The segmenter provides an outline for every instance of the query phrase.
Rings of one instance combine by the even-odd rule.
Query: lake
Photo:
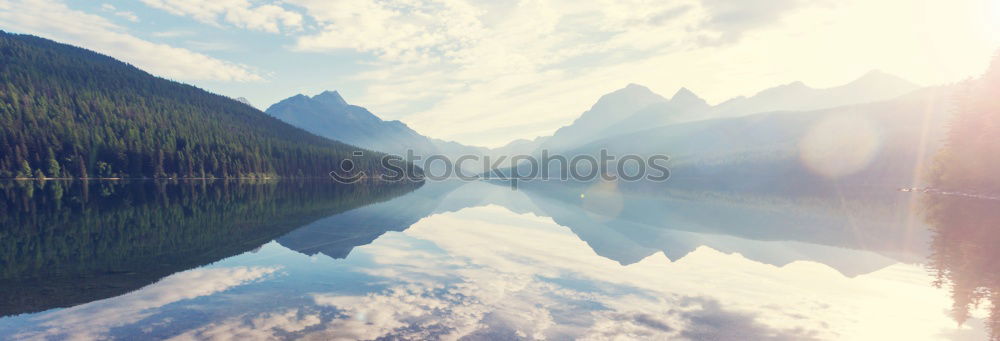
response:
[[[0,335],[4,339],[322,339],[691,339],[695,340],[806,339],[871,340],[986,339],[997,321],[980,289],[998,287],[995,244],[1000,238],[988,228],[1000,220],[996,202],[899,192],[891,188],[855,188],[817,193],[753,193],[672,188],[668,185],[600,183],[521,182],[515,186],[486,182],[444,182],[342,185],[326,181],[213,181],[171,182],[1,182],[0,283]]]

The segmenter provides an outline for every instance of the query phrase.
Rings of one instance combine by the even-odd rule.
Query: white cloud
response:
[[[247,0],[141,0],[147,5],[180,16],[187,16],[202,22],[215,25],[220,25],[220,20],[241,28],[277,33],[283,30],[298,30],[302,28],[303,18],[301,14],[284,8],[276,4],[268,4],[256,5]]]
[[[703,23],[706,28],[716,32],[716,43],[729,42],[739,39],[743,33],[753,29],[772,25],[786,14],[803,5],[803,0],[763,0],[741,1],[713,0],[702,0],[702,5],[707,14]]]
[[[320,340],[391,339],[735,339],[918,339],[957,329],[946,312],[951,303],[946,290],[932,288],[925,270],[915,265],[900,264],[850,279],[819,263],[799,261],[778,267],[753,261],[738,254],[727,254],[703,246],[674,263],[658,253],[626,267],[598,255],[576,234],[547,217],[515,213],[494,205],[428,216],[402,232],[389,232],[370,245],[358,247],[347,260],[309,257],[271,243],[251,260],[278,260],[289,268],[286,280],[242,291],[219,306],[192,301],[172,306],[180,310],[196,309],[201,314],[156,314],[158,307],[255,281],[274,273],[274,268],[233,268],[199,269],[177,274],[129,295],[39,315],[48,334],[25,334],[21,337],[61,336],[72,331],[84,338],[99,338],[115,327],[133,328],[156,325],[147,336],[194,327],[175,338],[179,340],[305,339]],[[328,272],[360,273],[332,286],[313,276]],[[253,298],[261,295],[289,297],[286,303],[263,303]],[[504,200],[523,202],[517,194]]]
[[[243,66],[217,59],[185,49],[151,42],[126,33],[124,29],[99,16],[82,12],[68,8],[64,3],[57,1],[16,0],[0,2],[0,23],[4,29],[20,33],[35,34],[62,42],[76,45],[115,57],[157,75],[180,80],[254,81],[261,80],[260,76]]]
[[[132,22],[139,22],[139,17],[132,12],[128,11],[119,11],[114,13],[117,16],[122,17]]]
[[[948,4],[931,0],[914,3],[902,0],[852,1],[755,0],[751,1],[693,0],[670,1],[614,0],[586,2],[563,0],[478,1],[474,0],[288,0],[316,22],[318,32],[311,29],[296,37],[294,49],[312,52],[355,51],[375,57],[370,71],[358,74],[351,80],[363,84],[365,95],[353,101],[388,119],[400,119],[420,132],[434,137],[496,147],[513,139],[545,135],[572,121],[601,95],[636,82],[668,95],[683,85],[716,103],[734,96],[751,94],[771,86],[801,80],[815,86],[841,85],[872,69],[886,70],[926,85],[952,80],[980,71],[994,47],[981,38],[984,18],[972,15],[984,0],[969,0]]]
[[[297,309],[288,309],[281,312],[263,313],[251,318],[244,316],[229,319],[187,332],[169,339],[174,341],[187,340],[208,340],[217,341],[240,340],[274,340],[281,339],[277,333],[293,333],[318,324],[321,322],[319,314],[302,312]]]
[[[525,0],[497,3],[443,0],[390,1],[356,0],[345,1],[291,0],[291,4],[301,6],[321,27],[320,32],[305,34],[297,39],[295,48],[301,51],[328,51],[353,50],[377,56],[377,71],[357,76],[368,83],[367,95],[359,102],[388,117],[402,119],[419,131],[437,137],[490,145],[504,144],[512,138],[547,134],[582,112],[589,101],[628,82],[616,68],[660,55],[698,47],[724,29],[728,36],[738,36],[731,27],[704,29],[717,15],[729,15],[734,11],[705,6],[695,0],[668,2],[646,1],[603,1],[593,2]],[[760,19],[748,20],[739,29],[747,30],[764,25]],[[434,103],[429,109],[412,113],[413,104],[426,101]],[[794,9],[788,7],[769,15],[773,17]]]
[[[199,51],[226,51],[233,50],[237,48],[237,46],[231,43],[225,42],[217,42],[195,41],[185,41],[185,45]]]
[[[104,3],[101,7],[104,11],[111,12],[117,16],[124,18],[129,21],[134,22],[139,22],[138,16],[134,13],[130,11],[117,11],[115,7],[110,4]]]
[[[129,325],[149,317],[159,308],[172,303],[213,294],[227,290],[233,287],[256,281],[275,272],[278,268],[268,267],[233,267],[231,268],[203,268],[181,272],[164,278],[157,282],[141,289],[121,296],[80,305],[40,316],[43,331],[35,332],[26,332],[15,336],[16,339],[40,339],[61,338],[85,340],[108,338],[104,334],[114,327]]]
[[[167,31],[161,31],[152,33],[151,35],[158,38],[173,38],[185,36],[191,36],[196,34],[192,31],[176,30],[169,30]]]
[[[387,119],[400,119],[424,135],[471,144],[498,146],[515,139],[546,135],[573,120],[600,96],[634,82],[667,96],[683,85],[715,104],[737,95],[749,95],[778,84],[802,81],[816,87],[841,85],[870,70],[879,69],[925,85],[958,80],[982,71],[1000,40],[1000,33],[988,7],[992,0],[962,0],[950,2],[931,0],[852,0],[848,1],[762,0],[743,1],[701,0],[654,1],[644,0],[602,0],[598,1],[544,0],[284,0],[142,0],[151,7],[213,25],[287,34],[284,46],[269,47],[285,66],[303,55],[282,55],[285,51],[336,54],[335,60],[361,66],[363,72],[325,65],[295,65],[288,74],[331,72],[322,86],[347,87],[348,92],[362,95],[350,100]],[[3,3],[9,9],[0,20],[7,28],[45,35],[97,49],[172,78],[249,80],[261,78],[246,67],[131,37],[105,20],[73,16],[64,18],[47,13],[28,25],[15,15],[14,5]],[[254,102],[266,103],[281,98],[271,89],[252,88],[250,92],[267,93]],[[45,2],[20,0],[23,6],[39,8],[48,6]],[[192,43],[207,52],[223,47],[218,44]],[[173,36],[180,30],[152,34],[158,38]],[[254,98],[244,86],[234,90]],[[194,34],[198,28],[183,28]]]
[[[407,332],[434,325],[429,329],[450,331],[453,338],[510,326],[525,334],[552,338],[589,339],[716,339],[744,335],[748,338],[791,339],[816,338],[881,339],[900,332],[910,334],[902,337],[919,338],[956,328],[945,311],[951,305],[946,291],[928,286],[930,279],[920,266],[897,264],[869,274],[847,278],[826,265],[802,260],[779,267],[752,261],[738,254],[726,254],[703,246],[674,263],[659,253],[626,267],[595,254],[586,243],[570,231],[547,218],[526,214],[517,215],[495,205],[427,217],[401,233],[419,240],[400,245],[406,238],[387,234],[376,243],[356,250],[378,263],[366,273],[404,283],[385,291],[361,296],[315,295],[316,304],[334,306],[345,313],[329,324],[334,331],[353,330],[344,337],[410,336]],[[437,258],[427,255],[416,245],[429,242],[444,251]],[[509,323],[497,323],[488,315],[498,311]],[[922,297],[919,307],[914,305],[912,297]],[[578,289],[573,283],[588,283]]]
[[[350,0],[346,1],[292,0],[290,3],[306,8],[308,14],[322,27],[320,32],[298,37],[295,48],[301,51],[325,51],[347,49],[373,54],[383,61],[416,66],[436,65],[443,62],[455,62],[470,57],[465,53],[484,38],[485,31],[477,18],[482,12],[462,1],[450,0],[414,1],[392,1]]]

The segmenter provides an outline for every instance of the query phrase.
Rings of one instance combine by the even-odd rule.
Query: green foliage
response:
[[[15,177],[20,178],[30,178],[32,175],[32,170],[29,164],[26,160],[21,160],[20,164],[21,164],[20,168],[17,172],[15,176]]]
[[[102,161],[98,161],[97,164],[97,176],[99,177],[106,178],[113,177],[114,173],[111,170],[111,166],[108,164]]]
[[[33,170],[47,171],[50,178],[65,175],[81,178],[91,176],[145,178],[174,176],[179,177],[325,177],[358,148],[310,134],[227,97],[216,95],[191,86],[156,77],[127,64],[94,52],[32,36],[11,34],[0,31],[0,175],[33,177]],[[364,158],[354,159],[356,166],[370,174],[377,174],[380,154],[369,151]]]
[[[61,175],[61,167],[59,163],[53,158],[55,157],[50,157],[48,161],[48,170],[50,177],[60,177]]]

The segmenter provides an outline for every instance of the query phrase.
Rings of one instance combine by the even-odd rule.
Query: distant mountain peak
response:
[[[670,105],[675,108],[687,111],[708,109],[711,106],[703,99],[690,90],[684,87],[682,87],[672,96],[669,102]]]
[[[807,85],[801,81],[796,81],[762,90],[750,98],[795,98],[803,96],[803,94],[809,93],[817,89],[815,89]]]
[[[786,86],[786,87],[797,88],[811,88],[811,87],[807,85],[802,81],[793,81],[795,82],[788,83]]]
[[[894,77],[896,77],[879,69],[872,69],[865,73],[861,78],[872,77],[883,77],[887,76]]]
[[[634,96],[646,97],[653,96],[663,98],[659,95],[654,93],[652,90],[645,86],[633,83],[629,83],[625,87],[612,92],[601,97],[620,97],[624,96],[629,97],[636,97]]]
[[[384,120],[363,107],[347,103],[339,92],[330,90],[322,92],[312,97],[297,95],[271,106],[266,112],[288,123],[320,136],[340,141],[359,147],[405,156],[408,150],[413,150],[419,155],[430,155],[438,151],[431,140],[415,131],[399,120]]]
[[[847,85],[868,84],[888,84],[903,87],[908,87],[917,88],[918,85],[899,77],[882,71],[877,69],[874,69],[867,72],[857,79]]]
[[[244,97],[237,97],[233,99],[235,100],[246,105],[253,107],[249,100]]]
[[[277,103],[271,105],[271,107],[289,105],[295,105],[292,103],[300,103],[307,102],[311,99],[309,97],[302,94],[297,94],[282,100]],[[271,113],[269,107],[265,112]]]
[[[332,91],[326,90],[311,99],[326,103],[339,105],[343,106],[348,104],[339,93],[338,91]]]
[[[645,86],[633,83],[630,83],[625,87],[608,94],[604,95],[601,99],[619,98],[626,97],[630,98],[639,97],[656,97],[662,100],[666,100],[661,97]]]
[[[391,120],[389,121],[384,121],[387,125],[392,126],[410,129],[407,124],[399,120]]]
[[[690,90],[685,87],[682,87],[671,97],[670,102],[672,103],[684,105],[689,104],[707,104],[704,99],[703,99]]]
[[[653,102],[663,102],[668,101],[661,96],[653,92],[647,87],[633,83],[630,83],[625,87],[604,95],[592,106],[590,112],[606,110],[612,110],[621,115],[620,110],[625,106],[637,106],[631,110],[625,110],[629,112],[639,109]],[[588,115],[586,113],[579,118],[583,119]],[[597,118],[603,115],[598,115],[591,118]]]
[[[810,86],[801,81],[794,81],[789,83],[783,84],[778,86],[763,90],[757,94],[779,93],[786,94],[787,91],[800,91],[815,90]]]
[[[637,111],[655,103],[667,102],[668,100],[641,85],[630,83],[625,87],[601,96],[595,104],[570,124],[559,129],[550,138],[545,140],[545,147],[554,150],[566,150],[579,142],[585,141],[608,126],[621,121]]]

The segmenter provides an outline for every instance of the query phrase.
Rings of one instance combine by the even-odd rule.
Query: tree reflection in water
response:
[[[414,190],[422,184],[403,182],[391,184],[367,183],[343,185],[327,180],[246,181],[226,180],[206,181],[179,181],[92,182],[70,181],[32,181],[0,182],[0,289],[0,316],[34,312],[60,307],[66,307],[120,295],[143,287],[171,274],[200,266],[258,248],[271,240],[318,219],[370,204],[387,200]]]
[[[933,230],[932,250],[929,265],[936,274],[935,286],[950,288],[953,301],[952,314],[957,323],[962,324],[968,320],[972,311],[982,307],[988,307],[989,313],[986,323],[991,340],[1000,340],[1000,275],[1000,234],[1000,201],[943,195],[930,195],[925,198],[926,216]]]

